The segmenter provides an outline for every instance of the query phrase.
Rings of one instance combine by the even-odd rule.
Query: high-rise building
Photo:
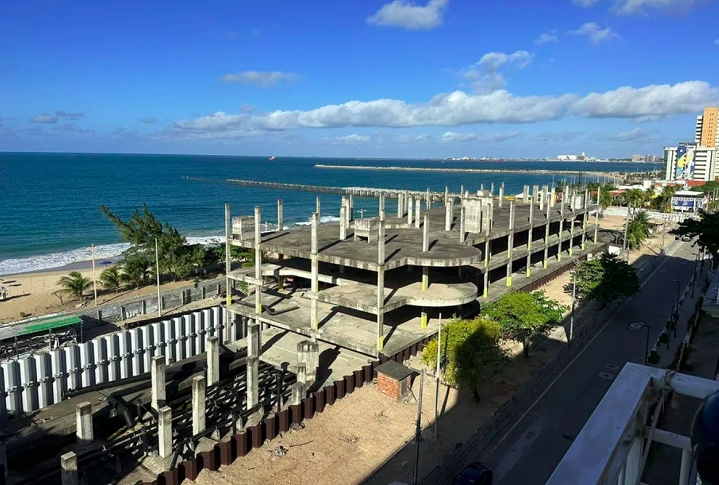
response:
[[[701,146],[708,147],[719,147],[719,131],[717,127],[719,118],[719,107],[708,107],[704,109],[703,115],[698,116],[697,119],[695,133],[695,143]]]
[[[665,180],[693,180],[714,181],[719,174],[717,168],[718,148],[714,147],[710,147],[698,146],[692,143],[681,143],[676,147],[665,147],[664,151],[665,165]]]

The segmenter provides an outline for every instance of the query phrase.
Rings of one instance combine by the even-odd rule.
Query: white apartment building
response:
[[[688,166],[684,168],[684,177],[681,176],[677,177],[677,151],[679,147],[664,147],[665,169],[665,180],[674,180],[681,179],[711,181],[715,180],[719,173],[717,169],[717,162],[718,155],[716,147],[706,147],[687,144],[686,147]]]

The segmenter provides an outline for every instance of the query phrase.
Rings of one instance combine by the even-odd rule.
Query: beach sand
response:
[[[82,302],[75,298],[63,296],[63,303],[53,293],[61,289],[56,283],[62,276],[66,276],[71,271],[78,271],[92,281],[92,273],[91,262],[80,262],[49,271],[0,276],[0,286],[4,286],[7,291],[7,300],[0,300],[0,324],[23,319],[22,312],[27,317],[44,315],[64,311],[73,311],[79,309]],[[105,291],[98,281],[97,285],[98,295],[97,303],[100,304],[116,300],[131,298],[144,295],[155,294],[157,290],[156,286],[151,285],[138,290],[134,289],[113,293]],[[161,285],[162,291],[189,284],[188,281],[167,282]],[[94,298],[92,286],[85,295],[87,299],[86,306],[90,307],[94,306]],[[104,267],[98,267],[95,274],[98,279]]]

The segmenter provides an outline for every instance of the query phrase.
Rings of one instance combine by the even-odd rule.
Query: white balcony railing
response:
[[[689,485],[696,481],[689,437],[667,432],[656,427],[659,416],[663,409],[667,395],[672,392],[702,399],[719,389],[719,382],[632,363],[627,363],[574,441],[548,481],[546,485],[566,485],[571,484],[594,485],[639,485],[643,470],[652,442],[659,442],[682,449],[682,457],[678,485]]]

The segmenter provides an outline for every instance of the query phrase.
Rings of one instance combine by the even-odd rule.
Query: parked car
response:
[[[488,466],[479,462],[475,462],[468,466],[454,478],[454,485],[491,485],[493,477],[492,469]]]
[[[691,241],[692,238],[691,237],[687,235],[683,235],[682,237],[681,235],[681,240],[687,242]]]

